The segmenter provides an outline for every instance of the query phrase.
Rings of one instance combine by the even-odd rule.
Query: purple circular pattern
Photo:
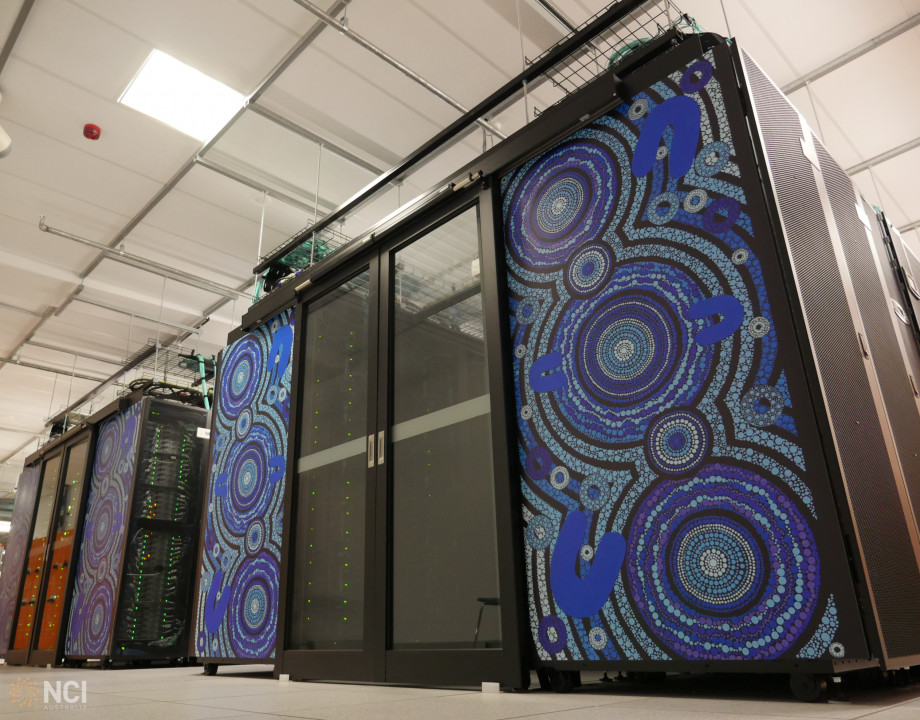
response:
[[[588,141],[564,143],[557,152],[544,156],[531,164],[506,202],[514,209],[505,216],[513,219],[506,228],[510,250],[536,268],[555,269],[565,262],[573,250],[598,236],[608,224],[613,213],[618,190],[618,178],[611,156],[600,147]]]
[[[651,467],[659,473],[669,475],[687,475],[704,462],[711,448],[712,434],[708,422],[703,414],[691,408],[682,408],[663,413],[650,422],[646,435],[646,455]]]
[[[680,82],[680,88],[685,93],[692,93],[697,92],[707,85],[713,74],[713,67],[707,60],[697,60],[688,67],[682,76]]]
[[[101,426],[93,468],[88,500],[84,538],[77,567],[68,633],[65,643],[65,654],[88,657],[99,657],[111,653],[112,636],[111,632],[118,575],[122,562],[122,544],[126,528],[125,518],[128,514],[128,502],[133,484],[138,424],[142,403],[137,403]]]
[[[616,407],[640,404],[670,382],[685,354],[686,332],[674,309],[650,294],[627,290],[613,295],[591,315],[578,331],[574,350],[578,354],[577,378],[581,387],[599,403]]]
[[[229,346],[222,359],[214,416],[215,437],[224,441],[212,443],[211,470],[206,502],[210,509],[204,519],[205,540],[200,551],[202,559],[194,632],[203,634],[204,649],[199,651],[200,657],[263,660],[273,657],[276,635],[282,510],[285,480],[275,474],[287,454],[293,329],[293,310],[270,320]],[[230,603],[215,632],[207,632],[206,596],[219,568],[222,573],[223,592],[230,593]],[[216,479],[226,477],[225,486]],[[217,495],[224,486],[227,494]]]
[[[540,621],[538,634],[540,642],[544,649],[552,655],[562,652],[566,648],[568,636],[565,625],[559,617],[555,616],[547,616]]]
[[[626,581],[640,616],[650,631],[682,658],[703,660],[776,659],[792,648],[805,632],[818,604],[820,570],[815,541],[809,523],[792,500],[781,489],[748,469],[714,463],[701,469],[694,478],[659,481],[636,509],[627,543]]]
[[[548,475],[553,466],[552,456],[549,451],[541,447],[537,447],[530,451],[527,457],[525,466],[528,476],[533,480],[542,480]]]
[[[266,657],[272,652],[276,634],[266,630],[276,628],[278,603],[277,590],[280,581],[278,559],[263,553],[257,557],[244,560],[237,571],[232,586],[227,620],[232,649],[236,657]]]
[[[703,218],[703,224],[706,229],[715,234],[724,232],[732,228],[740,216],[741,212],[740,205],[734,199],[726,197],[722,197],[709,204],[704,213]]]
[[[252,514],[263,495],[268,473],[267,461],[262,447],[254,443],[248,443],[236,459],[231,469],[229,493],[235,511],[241,514]]]
[[[96,585],[86,599],[85,604],[81,609],[83,614],[82,633],[85,643],[85,654],[92,656],[104,654],[107,650],[109,625],[111,622],[115,596],[114,587],[107,583]]]
[[[94,506],[91,521],[86,523],[88,532],[84,539],[81,552],[81,556],[86,558],[86,562],[91,566],[98,567],[104,559],[113,549],[113,538],[117,535],[116,520],[120,508],[125,504],[117,486],[111,485],[98,500],[98,506]]]
[[[575,296],[585,297],[590,296],[601,290],[610,278],[614,261],[613,255],[610,247],[604,243],[588,243],[573,253],[567,265],[564,276],[565,285],[571,294]]]
[[[251,405],[263,376],[263,351],[257,339],[251,336],[246,336],[233,345],[223,364],[220,388],[220,399],[224,412],[234,416]]]
[[[97,442],[95,459],[94,464],[94,471],[102,475],[108,473],[112,468],[118,457],[118,452],[122,444],[121,429],[120,424],[115,422],[109,422],[102,431]]]

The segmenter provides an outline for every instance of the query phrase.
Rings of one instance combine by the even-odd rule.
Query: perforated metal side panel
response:
[[[920,597],[920,569],[915,561],[912,542],[898,489],[899,473],[892,465],[855,330],[842,277],[837,264],[826,219],[810,161],[804,155],[800,142],[802,129],[797,112],[745,54],[744,61],[770,167],[807,326],[812,344],[857,532],[887,659],[920,653],[920,627],[917,601]]]
[[[824,147],[819,145],[818,152],[826,186],[856,294],[873,362],[882,392],[889,422],[894,438],[913,508],[920,508],[920,418],[903,356],[889,310],[890,299],[882,282],[866,230],[856,211],[857,199],[850,179],[831,157]]]

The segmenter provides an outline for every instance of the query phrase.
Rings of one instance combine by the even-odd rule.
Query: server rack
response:
[[[194,623],[189,654],[204,662],[206,674],[214,674],[220,664],[273,662],[275,655],[282,535],[283,504],[287,458],[294,320],[293,310],[281,313],[253,331],[237,338],[221,353],[212,421],[209,472],[206,486],[194,608]]]
[[[696,59],[662,56],[642,70],[651,80],[629,89],[629,99],[502,177],[502,199],[523,501],[531,630],[544,679],[562,691],[571,687],[580,668],[607,666],[627,670],[787,671],[793,673],[793,689],[804,698],[818,697],[827,674],[865,667],[899,668],[920,662],[920,620],[914,610],[920,591],[917,521],[918,356],[900,290],[871,210],[788,101],[745,54],[713,36],[703,36]]]
[[[110,406],[28,456],[21,481],[22,502],[17,495],[17,511],[12,529],[16,542],[8,568],[10,577],[5,589],[7,602],[1,621],[7,624],[10,633],[4,659],[11,665],[42,665],[58,663],[61,658],[67,614],[69,610],[74,577],[73,568],[82,535],[84,510],[88,487],[86,478],[94,444],[96,423],[114,409]]]
[[[387,509],[392,476],[381,468],[393,454],[392,439],[378,433],[388,423],[388,339],[399,314],[392,306],[392,248],[474,205],[479,207],[490,386],[500,398],[491,415],[509,423],[493,432],[492,447],[497,490],[499,556],[515,561],[500,567],[502,629],[517,628],[531,639],[518,647],[548,686],[570,690],[580,670],[789,672],[799,697],[819,698],[827,675],[865,668],[896,669],[920,663],[920,560],[916,506],[917,353],[903,319],[908,303],[885,260],[890,236],[785,98],[747,56],[723,38],[705,34],[649,45],[459,172],[468,193],[435,193],[423,210],[383,227],[337,259],[326,260],[244,319],[254,324],[292,300],[304,303],[295,345],[293,395],[303,400],[311,308],[369,271],[373,338],[365,352],[381,359],[365,372],[378,387],[381,419],[367,424],[368,496]],[[393,680],[392,557],[376,549],[366,581],[375,586],[363,637],[374,641],[348,656],[292,644],[304,621],[293,586],[308,576],[289,543],[282,573],[282,670],[298,677]],[[414,682],[449,682],[468,675],[460,656],[431,652],[429,666],[400,665]],[[384,510],[366,527],[378,549],[393,541],[392,517]],[[501,672],[503,684],[527,684],[510,661]],[[302,434],[309,419],[294,413],[293,434]]]
[[[18,602],[24,562],[30,543],[30,533],[35,507],[35,500],[38,487],[39,469],[36,465],[25,466],[19,478],[4,562],[3,571],[0,575],[0,651],[4,656],[8,649]]]
[[[187,656],[192,585],[200,512],[200,493],[206,442],[197,432],[206,424],[207,411],[147,396],[100,426],[87,511],[87,531],[80,556],[64,654],[68,661],[98,660],[106,664],[182,659]]]

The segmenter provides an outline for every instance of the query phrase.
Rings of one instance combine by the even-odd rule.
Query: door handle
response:
[[[385,430],[378,431],[377,440],[377,464],[379,465],[384,463],[385,459]]]
[[[368,460],[367,467],[372,469],[375,465],[374,434],[370,434],[368,437],[367,456]]]

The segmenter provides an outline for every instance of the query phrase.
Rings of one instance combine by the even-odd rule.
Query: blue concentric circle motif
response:
[[[266,657],[274,643],[274,634],[268,631],[274,627],[277,620],[278,601],[277,592],[279,578],[278,561],[263,553],[257,557],[247,557],[239,567],[231,590],[232,594],[228,612],[229,634],[234,657]]]
[[[589,243],[573,253],[566,268],[564,278],[567,289],[575,296],[589,296],[595,294],[606,284],[610,277],[613,264],[613,257],[610,247],[602,243]]]
[[[657,391],[671,379],[684,350],[685,336],[679,317],[658,298],[638,292],[626,291],[614,295],[585,322],[578,335],[575,351],[579,353],[578,366],[582,387],[600,402],[617,406],[636,404]]]
[[[748,469],[716,464],[703,467],[692,479],[661,480],[643,500],[635,514],[627,542],[626,578],[641,616],[649,630],[682,657],[693,659],[772,659],[789,650],[805,632],[818,604],[820,570],[814,538],[807,519],[783,490]]]
[[[713,67],[707,60],[697,60],[688,67],[680,79],[680,87],[683,92],[688,93],[694,93],[700,90],[706,86],[713,75]]]
[[[237,457],[232,467],[230,477],[230,490],[229,494],[232,501],[236,516],[254,512],[263,498],[265,486],[267,479],[267,461],[263,449],[255,443],[248,443]]]
[[[785,409],[785,401],[782,394],[777,388],[767,385],[758,385],[747,391],[741,399],[741,411],[743,419],[748,423],[756,427],[765,427],[774,424]]]
[[[244,439],[252,426],[252,412],[248,407],[241,412],[237,418],[235,426],[235,433],[237,438]]]
[[[663,225],[673,220],[681,206],[680,197],[674,192],[666,192],[658,195],[651,200],[648,206],[647,215],[649,222],[656,225]]]
[[[600,147],[585,140],[563,144],[559,151],[542,157],[532,163],[507,201],[514,210],[505,215],[513,221],[505,228],[510,247],[516,255],[537,268],[556,268],[566,261],[573,250],[598,236],[608,224],[613,213],[618,187],[618,179],[612,157]]]
[[[714,176],[722,170],[729,163],[731,152],[730,148],[726,143],[719,141],[713,141],[704,146],[700,151],[694,161],[694,168],[697,174],[704,177],[710,177]]]
[[[537,316],[539,308],[539,301],[534,298],[529,297],[525,297],[517,304],[516,317],[517,321],[523,325],[527,325],[533,323]]]
[[[525,535],[528,544],[536,550],[542,550],[549,547],[554,537],[555,529],[551,520],[547,516],[539,515],[533,517],[528,524]]]
[[[579,499],[582,505],[589,510],[596,511],[602,510],[607,504],[611,496],[611,492],[609,483],[601,477],[591,477],[582,481],[579,490]]]
[[[566,646],[568,638],[568,634],[564,623],[558,616],[548,616],[543,618],[540,622],[538,634],[540,642],[544,649],[552,655],[554,655],[564,650]]]
[[[235,415],[252,404],[262,378],[263,351],[257,339],[251,336],[246,336],[232,346],[227,356],[223,361],[222,376],[228,378],[220,382],[220,401],[222,409],[227,415]]]
[[[705,229],[714,234],[719,234],[731,229],[739,218],[741,213],[741,208],[737,201],[731,198],[726,197],[722,197],[710,203],[706,209],[703,216],[703,224]]]
[[[552,456],[548,450],[542,447],[538,447],[531,450],[526,459],[525,468],[530,478],[534,480],[541,480],[548,475],[553,466]]]
[[[608,637],[606,632],[602,627],[595,626],[590,629],[588,633],[588,641],[595,650],[602,650],[608,645]]]
[[[245,546],[247,554],[252,555],[256,555],[262,550],[265,539],[265,527],[264,522],[258,518],[252,521],[246,531],[245,540]]]
[[[268,591],[263,581],[256,580],[250,584],[243,598],[243,616],[247,629],[254,633],[259,632],[264,626],[268,616]]]
[[[711,431],[708,422],[700,412],[687,408],[664,412],[650,423],[646,436],[646,448],[647,458],[652,468],[660,473],[670,475],[681,475],[690,473],[702,464],[707,457],[711,448]]]
[[[701,211],[705,208],[708,201],[708,194],[703,188],[697,188],[692,190],[685,196],[683,204],[684,209],[690,213],[697,213]]]

